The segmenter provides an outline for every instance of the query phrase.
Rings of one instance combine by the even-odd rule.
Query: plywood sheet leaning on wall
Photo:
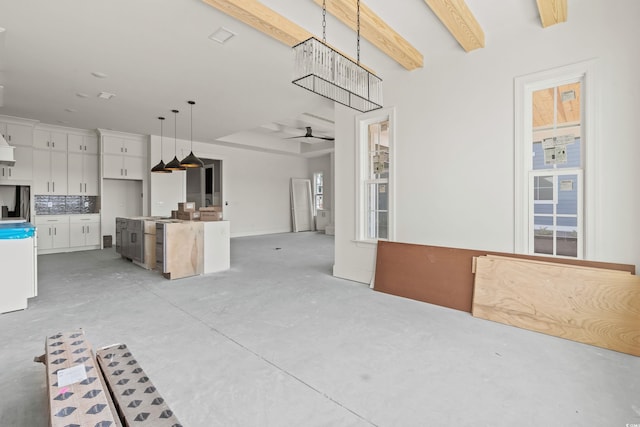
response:
[[[489,254],[542,261],[550,258],[538,256],[493,252],[484,250],[466,249],[383,241],[377,243],[377,253],[374,290],[471,313],[473,296],[474,278],[472,270],[473,258]],[[635,273],[635,266],[627,264],[619,264],[564,258],[554,258],[553,263],[576,265],[625,271]]]
[[[640,356],[640,278],[627,272],[501,257],[482,256],[476,259],[476,272],[472,312],[473,316],[633,355]]]

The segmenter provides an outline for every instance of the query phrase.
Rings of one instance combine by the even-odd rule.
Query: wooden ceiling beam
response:
[[[484,33],[482,29],[472,13],[466,4],[464,0],[425,0],[426,3],[454,37],[464,50],[468,52],[485,46]]]
[[[544,27],[546,27],[567,21],[567,0],[536,0],[542,25]]]
[[[361,2],[360,7],[360,30],[361,36],[370,42],[383,52],[408,70],[412,70],[423,67],[423,55],[369,8]],[[357,32],[357,4],[356,0],[326,0],[326,10],[337,18],[353,30]],[[316,4],[322,6],[324,0],[314,0]]]

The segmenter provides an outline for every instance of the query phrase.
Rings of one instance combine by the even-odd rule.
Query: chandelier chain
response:
[[[323,0],[322,11],[322,28],[323,38],[322,36],[323,43],[327,44],[326,43],[326,0]]]
[[[359,65],[360,61],[360,0],[357,0],[357,62]]]

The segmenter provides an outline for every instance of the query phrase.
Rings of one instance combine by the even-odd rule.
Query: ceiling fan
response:
[[[314,136],[312,133],[312,128],[308,126],[306,128],[306,134],[302,136],[298,136],[287,138],[285,139],[305,138],[312,138],[325,140],[329,141],[333,141],[336,139],[332,137],[328,137]]]

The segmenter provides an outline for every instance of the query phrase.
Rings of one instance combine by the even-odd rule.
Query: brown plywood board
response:
[[[120,422],[116,415],[108,393],[92,352],[92,348],[81,329],[64,333],[60,333],[47,337],[45,346],[48,392],[49,396],[50,416],[49,425],[53,427],[74,425],[83,426],[121,426]],[[58,386],[58,371],[83,364],[86,372],[86,379],[72,384]]]
[[[556,264],[514,259],[478,257],[472,314],[477,317],[617,351],[640,356],[640,277],[604,269],[583,268]]]
[[[374,290],[467,312],[471,312],[472,306],[474,279],[472,268],[473,258],[489,254],[522,259],[527,259],[571,265],[576,265],[625,271],[635,274],[635,266],[631,265],[562,258],[553,258],[477,250],[382,241],[378,241]]]

